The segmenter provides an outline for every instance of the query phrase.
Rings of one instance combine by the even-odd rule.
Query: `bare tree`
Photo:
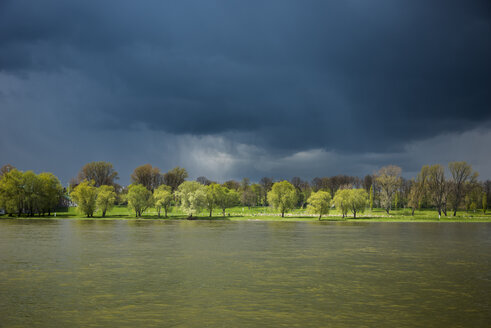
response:
[[[427,184],[429,196],[437,210],[440,218],[443,211],[446,217],[446,206],[448,191],[448,184],[445,178],[444,168],[441,164],[437,164],[429,167],[428,172]]]
[[[133,173],[131,175],[131,182],[134,184],[140,184],[144,186],[149,190],[153,192],[153,190],[157,188],[163,184],[163,177],[159,168],[157,167],[153,167],[149,164],[145,164],[134,169]]]
[[[77,184],[85,180],[94,182],[94,186],[97,187],[104,185],[115,186],[115,180],[119,179],[118,172],[115,171],[112,163],[103,161],[99,161],[97,162],[92,162],[88,163],[83,166],[78,174],[77,179],[78,179]]]
[[[477,181],[478,173],[472,170],[472,166],[463,161],[461,162],[453,162],[449,163],[449,169],[452,177],[450,187],[451,196],[450,200],[453,211],[453,216],[456,216],[457,211],[463,199],[465,188],[465,183],[474,183]]]
[[[413,216],[416,208],[420,208],[422,199],[424,198],[427,185],[428,176],[429,172],[429,165],[425,165],[418,174],[415,180],[413,181],[408,198],[408,204],[412,210],[412,214]]]
[[[376,175],[376,180],[377,184],[380,189],[380,198],[381,204],[385,209],[388,215],[391,208],[393,198],[399,187],[401,182],[401,168],[397,166],[393,165],[389,165],[381,168]]]

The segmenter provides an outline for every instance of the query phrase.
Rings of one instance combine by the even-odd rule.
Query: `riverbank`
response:
[[[332,210],[329,215],[322,216],[321,222],[350,222],[354,221],[361,222],[491,222],[491,211],[485,214],[481,212],[468,212],[462,211],[457,213],[455,217],[449,212],[449,216],[443,216],[439,219],[436,211],[432,210],[418,210],[412,215],[409,209],[392,210],[388,216],[383,209],[366,210],[365,213],[358,214],[355,220],[351,214],[344,218],[337,210]],[[282,217],[277,213],[268,207],[255,207],[249,208],[237,207],[226,210],[226,217],[220,211],[214,211],[212,217],[209,216],[209,212],[202,212],[192,219],[194,220],[239,221],[254,221],[319,222],[318,216],[314,216],[307,213],[301,209],[296,209]],[[96,212],[93,217],[89,218],[77,212],[74,207],[58,211],[50,216],[20,217],[18,219],[30,219],[34,220],[43,219],[62,219],[87,220],[188,220],[188,216],[180,211],[176,208],[165,218],[163,214],[159,217],[155,209],[147,210],[141,217],[137,217],[125,206],[116,206],[103,217],[101,214]],[[9,217],[3,214],[0,218],[9,218],[14,219],[18,216]]]

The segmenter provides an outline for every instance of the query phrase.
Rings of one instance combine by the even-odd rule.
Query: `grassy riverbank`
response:
[[[491,222],[491,211],[485,214],[481,211],[471,212],[462,211],[458,212],[456,218],[449,212],[447,217],[443,216],[439,219],[436,210],[424,210],[416,211],[413,217],[409,209],[392,210],[389,216],[383,209],[375,209],[372,211],[368,210],[361,214],[358,214],[356,220],[350,214],[345,218],[336,210],[332,210],[329,215],[323,216],[322,221],[353,221],[376,222]],[[309,215],[305,210],[298,209],[286,214],[283,218],[268,207],[256,207],[252,208],[242,207],[236,207],[228,209],[224,217],[220,211],[214,211],[211,218],[208,212],[202,212],[195,218],[198,220],[216,220],[239,221],[318,221],[318,217]],[[145,212],[142,217],[136,218],[134,213],[129,210],[126,206],[115,206],[103,219],[101,213],[95,213],[94,218],[88,218],[80,214],[73,207],[56,212],[56,216],[32,217],[28,219],[66,219],[99,220],[130,220],[139,219],[182,220],[187,219],[187,215],[175,208],[165,219],[163,215],[159,218],[155,209],[151,209]],[[0,218],[9,218],[5,215]]]

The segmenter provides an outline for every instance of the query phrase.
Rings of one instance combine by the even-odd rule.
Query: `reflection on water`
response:
[[[325,326],[344,327],[445,327],[456,326],[483,327],[491,325],[491,223],[358,223],[175,221],[0,220],[0,327],[19,326],[53,327],[101,325],[105,326],[250,327],[280,326],[317,327]]]

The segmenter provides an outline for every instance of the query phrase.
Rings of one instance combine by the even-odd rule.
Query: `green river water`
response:
[[[0,327],[291,327],[491,327],[491,223],[362,223],[174,221],[151,221],[17,220],[1,219],[0,224]]]

